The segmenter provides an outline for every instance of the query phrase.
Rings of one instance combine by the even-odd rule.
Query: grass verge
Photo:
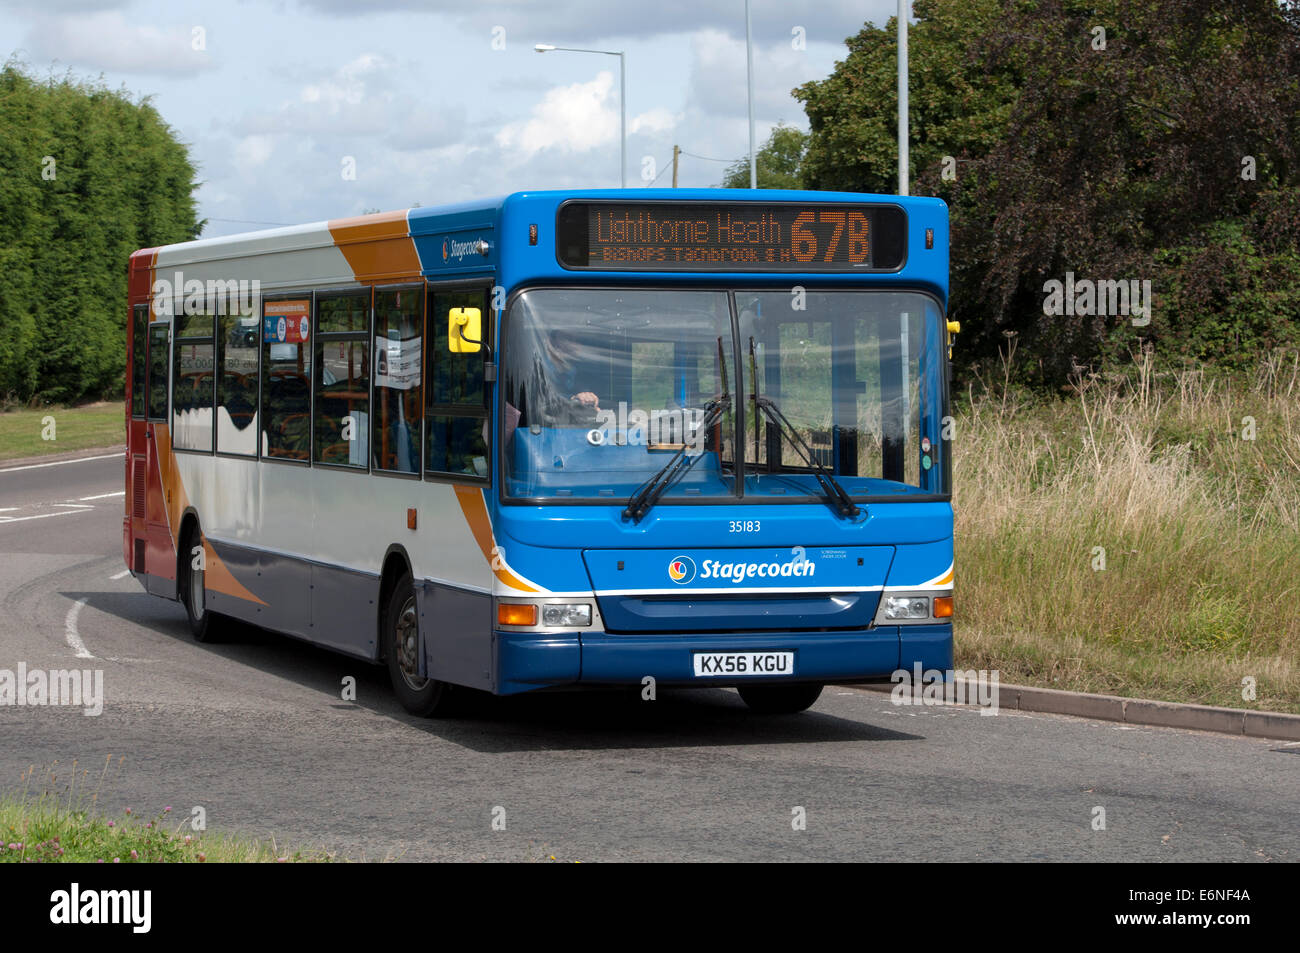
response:
[[[189,810],[176,812],[169,806],[155,808],[147,817],[127,806],[113,817],[100,812],[100,788],[89,794],[76,790],[88,780],[89,771],[79,770],[74,761],[66,790],[55,793],[57,763],[46,775],[47,789],[38,794],[30,793],[31,784],[38,776],[35,768],[28,770],[21,793],[0,796],[0,863],[67,862],[92,863],[310,862],[334,860],[327,853],[287,850],[276,843],[203,832],[193,832]],[[101,785],[113,759],[109,757],[100,778]]]
[[[1039,401],[1004,387],[971,388],[956,418],[954,485],[958,579],[958,667],[998,669],[1004,682],[1242,708],[1300,713],[1300,356],[1274,355],[1249,378],[1216,379],[1197,369],[1158,375],[1145,354],[1130,373],[1107,378],[1081,376],[1069,398]]]
[[[35,410],[21,409],[0,413],[0,461],[10,460],[101,447],[123,447],[125,439],[123,405],[119,402],[107,402],[74,407],[48,407]]]

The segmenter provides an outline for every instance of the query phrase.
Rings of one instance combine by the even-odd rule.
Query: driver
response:
[[[582,389],[579,381],[581,366],[578,358],[587,348],[576,333],[570,330],[557,330],[546,339],[544,347],[544,359],[548,367],[546,383],[553,389],[547,396],[545,412],[551,419],[563,419],[578,407],[588,412],[599,411],[599,398],[593,391]]]
[[[538,362],[538,370],[545,364],[547,372],[534,382],[541,387],[535,399],[520,402],[523,407],[517,407],[506,399],[502,436],[508,446],[515,429],[522,419],[525,424],[548,421],[554,424],[564,421],[586,424],[581,418],[600,412],[599,397],[594,391],[578,389],[579,367],[574,355],[580,352],[584,346],[573,331],[561,330],[549,335],[542,347],[542,357]],[[483,431],[484,442],[487,442],[487,424],[485,420]]]

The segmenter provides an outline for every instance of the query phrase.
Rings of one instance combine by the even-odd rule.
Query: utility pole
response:
[[[899,173],[899,196],[907,196],[909,192],[908,65],[908,23],[909,5],[908,0],[899,0],[897,20],[898,40],[898,151]]]
[[[679,145],[674,145],[673,150],[672,184],[672,188],[678,188],[678,176],[679,156],[681,151]]]

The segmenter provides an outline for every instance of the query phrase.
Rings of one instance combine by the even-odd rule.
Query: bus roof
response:
[[[946,303],[948,271],[948,220],[946,204],[935,198],[788,190],[707,189],[662,189],[525,190],[499,197],[445,205],[414,208],[241,233],[136,251],[131,257],[133,298],[151,285],[154,275],[170,279],[178,271],[186,280],[257,279],[267,291],[295,285],[345,285],[390,283],[408,280],[486,276],[510,288],[526,281],[665,280],[727,282],[800,276],[825,285],[862,285],[862,272],[805,272],[792,267],[775,271],[727,270],[721,267],[647,271],[635,268],[579,272],[562,264],[557,256],[556,229],[558,210],[567,202],[586,202],[610,207],[624,203],[809,205],[847,203],[898,207],[907,215],[905,262],[892,272],[870,274],[876,285],[924,285]]]

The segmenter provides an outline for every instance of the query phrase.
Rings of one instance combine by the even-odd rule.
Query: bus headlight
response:
[[[592,614],[590,604],[548,604],[542,606],[542,621],[545,626],[566,627],[591,626]]]
[[[896,597],[886,596],[884,602],[884,617],[891,620],[904,619],[928,619],[930,615],[930,603],[928,597]]]

